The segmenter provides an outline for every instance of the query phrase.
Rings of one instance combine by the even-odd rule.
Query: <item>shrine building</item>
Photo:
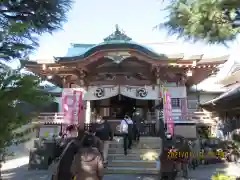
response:
[[[65,57],[56,57],[51,61],[22,61],[21,63],[30,71],[45,78],[52,83],[61,88],[67,88],[80,89],[84,91],[83,100],[85,103],[84,107],[85,111],[82,117],[86,123],[94,122],[98,114],[112,122],[118,122],[126,113],[131,114],[135,110],[139,110],[145,120],[154,124],[158,130],[159,124],[158,120],[162,113],[162,107],[163,89],[167,89],[171,96],[172,112],[172,117],[175,124],[180,123],[187,123],[192,121],[191,117],[188,112],[187,99],[189,88],[199,83],[218,71],[218,66],[224,63],[228,60],[228,56],[206,59],[202,59],[203,55],[195,55],[187,58],[182,54],[160,54],[141,44],[135,42],[116,27],[115,32],[105,38],[102,43],[96,44],[72,44]]]

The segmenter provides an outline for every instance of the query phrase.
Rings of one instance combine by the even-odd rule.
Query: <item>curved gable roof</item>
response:
[[[108,36],[109,37],[104,38],[104,42],[94,45],[96,44],[73,44],[71,48],[69,49],[66,57],[58,57],[57,60],[60,61],[73,61],[77,59],[81,60],[101,50],[105,50],[110,49],[108,50],[121,48],[124,49],[133,49],[144,53],[154,58],[164,57],[163,56],[163,54],[158,54],[148,47],[142,45],[135,42],[129,37],[118,29],[117,25],[116,28],[115,32]]]

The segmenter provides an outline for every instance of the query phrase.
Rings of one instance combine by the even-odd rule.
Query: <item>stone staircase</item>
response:
[[[114,141],[112,141],[109,148],[108,157],[108,167],[106,171],[108,171],[105,173],[114,174],[158,174],[160,167],[159,163],[158,162],[158,157],[161,150],[161,139],[158,137],[141,137],[140,143],[136,146],[137,145],[133,145],[132,149],[128,151],[128,155],[126,156],[124,155],[123,146],[123,142],[121,137],[116,137],[115,136]]]

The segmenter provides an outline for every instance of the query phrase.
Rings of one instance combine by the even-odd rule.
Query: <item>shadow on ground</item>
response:
[[[49,180],[50,174],[48,171],[44,170],[28,170],[28,165],[25,165],[14,168],[7,170],[3,170],[2,172],[3,180]]]
[[[226,164],[221,164],[207,165],[203,165],[199,167],[195,170],[191,170],[190,175],[190,179],[193,180],[211,180],[211,177],[216,174],[221,173],[231,176],[238,176],[240,171],[240,165],[238,164],[233,163],[230,163]],[[28,165],[24,165],[19,167],[8,170],[3,171],[3,179],[6,180],[49,180],[50,178],[50,172],[42,170],[28,170]],[[109,175],[105,175],[104,180],[123,180],[121,179],[128,180],[159,180],[158,176],[150,175],[126,175],[113,174]],[[178,178],[179,180],[182,178]]]

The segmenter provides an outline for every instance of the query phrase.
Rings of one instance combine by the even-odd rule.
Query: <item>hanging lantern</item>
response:
[[[44,64],[42,64],[42,70],[46,70],[46,65]]]
[[[185,74],[189,77],[191,77],[193,74],[192,70],[187,70],[189,71]]]
[[[53,78],[53,76],[52,75],[48,75],[47,78],[48,80],[49,78],[49,80]]]

